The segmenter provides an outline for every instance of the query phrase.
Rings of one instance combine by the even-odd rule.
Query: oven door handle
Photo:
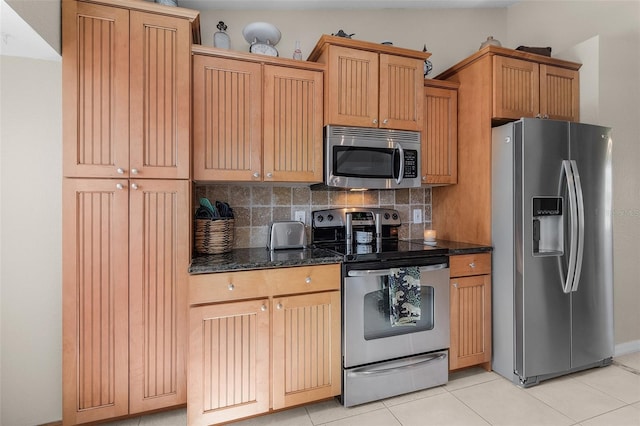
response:
[[[425,364],[446,358],[447,354],[445,353],[441,353],[437,354],[430,354],[411,358],[418,361],[412,362],[405,365],[387,368],[373,368],[370,366],[361,367],[348,372],[348,376],[368,376],[394,373],[421,366]]]
[[[390,275],[392,269],[375,269],[371,270],[349,270],[347,274],[350,277],[379,276],[385,276]],[[440,264],[425,266],[421,266],[420,269],[421,273],[426,272],[444,269],[448,268],[448,263],[442,263]]]

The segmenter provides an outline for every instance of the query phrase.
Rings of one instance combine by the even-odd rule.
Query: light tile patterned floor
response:
[[[528,389],[521,389],[493,372],[489,372],[479,369],[472,369],[450,375],[450,380],[446,385],[351,408],[344,408],[336,401],[326,401],[234,423],[234,426],[359,426],[518,425],[640,426],[640,352],[615,358],[613,366],[594,369],[550,380]],[[108,426],[186,426],[186,410],[182,409],[109,423]]]

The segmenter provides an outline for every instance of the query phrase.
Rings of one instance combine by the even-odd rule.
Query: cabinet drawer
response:
[[[189,283],[189,304],[201,304],[262,297],[269,297],[270,291],[267,279],[267,274],[269,270],[263,269],[264,270],[241,271],[235,272],[194,275],[190,276]]]
[[[271,269],[267,277],[268,282],[273,290],[272,295],[296,294],[330,290],[340,290],[340,264],[332,264],[327,265],[289,268]]]
[[[296,294],[340,289],[340,264],[331,264],[329,265],[293,267],[286,268],[269,269],[193,275],[189,279],[189,305],[212,303],[272,296],[277,295]]]
[[[476,275],[491,274],[491,253],[476,253],[474,254],[450,256],[450,276],[455,277]]]

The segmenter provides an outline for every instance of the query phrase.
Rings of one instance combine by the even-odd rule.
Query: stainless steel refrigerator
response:
[[[612,176],[611,165],[612,149],[611,128],[570,122],[524,118],[492,129],[492,211],[493,269],[492,309],[493,323],[493,370],[522,387],[534,386],[541,380],[592,367],[610,365],[614,349],[613,326],[612,205]]]

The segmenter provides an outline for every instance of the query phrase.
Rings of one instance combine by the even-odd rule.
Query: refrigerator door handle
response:
[[[570,160],[563,160],[562,163],[563,170],[566,177],[567,188],[568,192],[571,235],[568,269],[566,278],[563,284],[563,291],[568,294],[572,291],[575,275],[576,260],[578,240],[578,221],[577,202],[575,185],[573,172]]]
[[[576,161],[571,159],[571,164],[574,180],[577,205],[578,227],[578,241],[575,270],[574,274],[573,283],[571,290],[573,292],[577,291],[580,279],[584,250],[584,235],[585,229],[584,222],[585,224],[584,213],[584,201],[580,177]]]

